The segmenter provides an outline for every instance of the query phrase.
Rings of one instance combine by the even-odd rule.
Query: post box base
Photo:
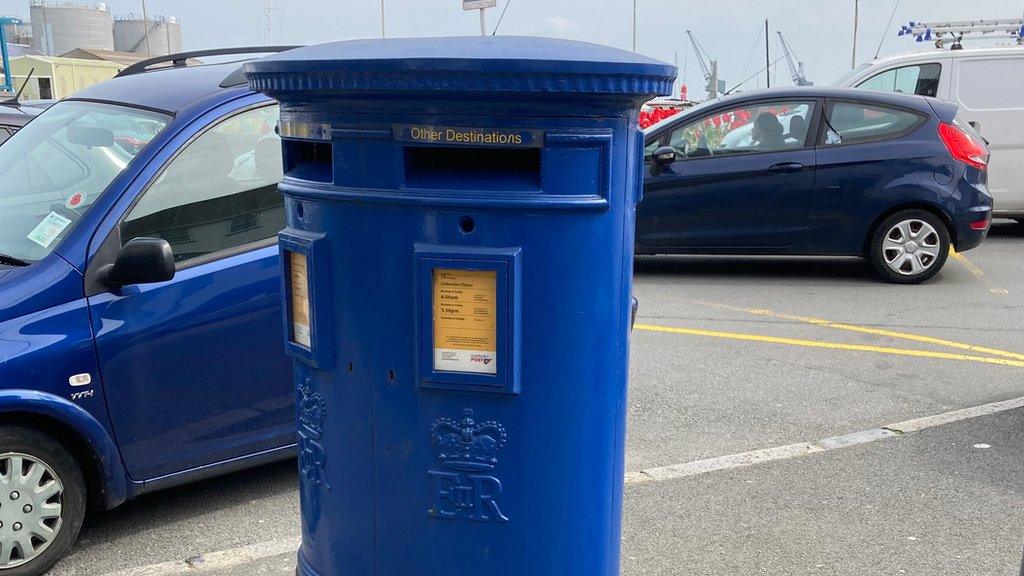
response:
[[[296,576],[321,576],[321,574],[309,566],[308,562],[305,559],[300,551],[297,555],[297,561]]]

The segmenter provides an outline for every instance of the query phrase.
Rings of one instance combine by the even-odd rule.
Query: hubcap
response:
[[[941,247],[941,242],[938,232],[929,223],[916,219],[912,219],[898,222],[887,233],[883,241],[881,250],[883,258],[889,268],[902,275],[910,276],[919,274],[929,269],[939,258]]]
[[[44,462],[36,457],[19,453],[0,453],[0,575],[5,570],[25,564],[41,554],[55,538],[62,525],[63,486],[53,470]]]

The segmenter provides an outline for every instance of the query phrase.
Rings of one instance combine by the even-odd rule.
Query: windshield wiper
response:
[[[0,253],[0,264],[15,266],[27,266],[30,264],[28,261],[9,255]]]

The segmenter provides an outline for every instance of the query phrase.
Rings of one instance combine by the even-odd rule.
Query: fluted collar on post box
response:
[[[400,93],[419,93],[431,98],[444,98],[446,94],[519,94],[521,98],[591,95],[637,103],[659,95],[670,95],[676,74],[675,66],[631,52],[595,44],[547,38],[496,36],[472,37],[423,38],[344,41],[296,49],[247,63],[245,69],[251,88],[283,101],[296,94],[315,99],[319,96],[394,96]]]

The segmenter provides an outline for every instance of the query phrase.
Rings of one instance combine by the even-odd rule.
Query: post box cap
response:
[[[578,94],[608,95],[641,100],[670,93],[677,71],[673,65],[631,52],[596,44],[548,38],[499,36],[469,36],[463,37],[358,40],[336,42],[295,49],[247,63],[245,69],[252,89],[274,95],[293,93],[355,93],[392,94],[400,92],[440,93],[451,92]]]

